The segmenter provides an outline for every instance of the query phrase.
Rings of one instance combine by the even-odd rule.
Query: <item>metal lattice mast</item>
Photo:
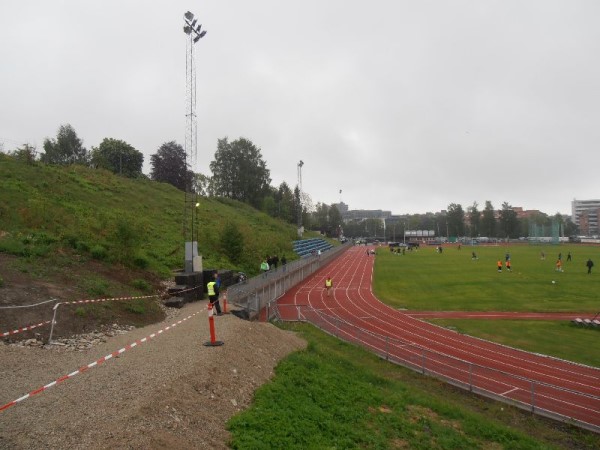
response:
[[[303,232],[302,227],[302,175],[301,171],[304,164],[302,160],[300,160],[297,166],[298,186],[299,193],[298,216],[298,237],[302,237]]]
[[[189,164],[193,167],[195,165],[197,157],[197,127],[196,104],[196,78],[195,57],[193,37],[192,32],[187,36],[186,43],[186,86],[185,109],[186,124],[185,135],[185,143],[184,147]]]
[[[184,25],[183,29],[186,36],[186,87],[185,110],[186,122],[184,150],[185,154],[185,166],[184,170],[185,184],[183,227],[183,232],[186,243],[185,272],[191,272],[193,265],[193,259],[197,254],[197,237],[195,240],[194,228],[197,212],[197,197],[192,180],[188,173],[190,168],[194,168],[197,162],[197,127],[196,104],[196,71],[194,45],[207,33],[201,30],[201,24],[197,24],[197,20],[192,13],[188,11],[184,15]]]

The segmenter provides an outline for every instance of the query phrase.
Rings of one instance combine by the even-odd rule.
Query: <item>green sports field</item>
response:
[[[440,255],[434,247],[424,246],[417,251],[408,252],[404,255],[393,254],[385,247],[380,247],[375,265],[374,289],[379,299],[392,306],[414,310],[469,311],[515,311],[596,313],[600,311],[600,247],[575,245],[569,246],[533,246],[522,245],[476,246],[462,246],[461,251],[455,246],[445,247]],[[498,274],[496,262],[500,259],[504,264],[506,252],[511,255],[512,273],[504,269]],[[555,264],[558,253],[562,253],[563,272],[556,272]],[[585,264],[589,257],[597,264],[589,276]],[[566,261],[569,250],[572,255],[572,261]],[[478,260],[473,260],[471,254],[475,250]],[[546,254],[545,261],[540,258],[541,250]]]
[[[513,245],[481,247],[462,246],[461,251],[455,246],[445,247],[440,255],[433,247],[426,247],[401,255],[392,254],[386,247],[379,247],[375,264],[374,291],[379,299],[393,307],[411,310],[434,311],[506,311],[529,312],[571,312],[588,316],[600,313],[600,269],[600,251],[600,247],[576,245],[546,246]],[[460,332],[530,351],[541,353],[600,368],[600,329],[576,326],[567,321],[484,319],[430,319],[433,323],[452,328]],[[511,255],[512,273],[504,268],[500,274],[497,269],[498,258],[504,263],[507,252]],[[562,253],[563,272],[556,272],[555,265],[558,253]],[[585,264],[589,257],[597,264],[589,276]],[[471,259],[473,250],[477,253],[478,260]],[[544,261],[539,257],[542,250],[546,255]],[[567,261],[568,252],[572,253],[572,261]]]

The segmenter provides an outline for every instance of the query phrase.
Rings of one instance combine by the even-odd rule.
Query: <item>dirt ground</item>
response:
[[[168,312],[168,319],[146,325],[140,324],[129,332],[107,337],[90,348],[71,351],[57,345],[21,346],[10,342],[19,339],[42,338],[48,331],[48,326],[14,335],[0,344],[0,407],[70,374],[68,378],[17,403],[0,412],[0,449],[41,449],[88,448],[106,449],[169,448],[212,449],[227,448],[229,435],[224,426],[230,417],[250,405],[255,390],[270,379],[277,362],[291,352],[305,347],[306,343],[293,333],[283,331],[270,324],[245,321],[231,314],[214,318],[216,339],[225,343],[220,347],[204,346],[210,339],[207,301],[198,301]],[[75,301],[82,293],[57,280],[50,282],[40,280],[11,266],[12,258],[0,254],[0,275],[4,282],[0,290],[0,306],[33,304],[53,299],[65,301]],[[50,319],[51,303],[30,309],[0,309],[0,332]],[[66,326],[60,331],[63,335],[96,325],[92,322],[71,327]],[[104,357],[125,348],[123,353],[103,361]],[[91,268],[82,266],[82,272]],[[138,342],[132,349],[128,345]]]

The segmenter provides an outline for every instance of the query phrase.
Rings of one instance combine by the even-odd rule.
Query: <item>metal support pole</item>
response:
[[[471,362],[469,365],[469,389],[471,393],[472,391],[472,372],[473,365]]]
[[[535,383],[533,380],[531,383],[531,412],[533,413],[535,410]]]
[[[386,336],[386,361],[389,361],[389,336]]]
[[[425,351],[423,351],[422,356],[422,374],[425,374]]]
[[[52,344],[52,340],[54,325],[56,322],[56,318],[58,307],[61,303],[59,302],[54,305],[53,310],[54,310],[49,337],[48,340],[48,344]]]

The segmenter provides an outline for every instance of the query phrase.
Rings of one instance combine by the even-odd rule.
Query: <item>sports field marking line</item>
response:
[[[190,315],[189,316],[151,334],[107,355],[72,372],[66,375],[64,375],[52,382],[30,392],[0,407],[0,412],[5,410],[15,405],[60,383],[102,363],[112,358],[120,355],[126,351],[144,343],[168,330],[173,328],[194,316],[203,312],[204,311],[199,311]]]
[[[504,392],[499,395],[504,396],[506,396],[508,394],[520,389],[521,388],[515,387],[514,388]]]
[[[343,334],[348,335],[348,337],[352,340],[357,340],[363,343],[365,346],[370,347],[381,353],[382,349],[370,343],[352,336],[351,334],[343,330],[338,330]],[[564,400],[555,398],[549,397],[546,395],[542,395],[542,397],[550,398],[551,399],[558,402],[570,405],[570,406],[581,409],[585,409],[590,411],[597,412],[595,411],[590,409]],[[507,384],[499,380],[490,378],[484,376],[483,378],[489,381],[491,381],[498,384]],[[446,366],[452,368],[453,370],[457,370],[461,373],[461,369],[456,367],[448,366]],[[381,302],[372,295],[374,301],[375,300],[381,307]],[[363,298],[362,299],[363,305],[368,304],[367,299]],[[338,316],[334,318],[336,319],[341,320],[345,320],[340,316]],[[359,267],[355,267],[355,276],[357,271],[361,268]],[[431,372],[432,373],[437,373],[436,371],[432,371],[431,367],[430,369],[427,370]],[[354,303],[352,299],[348,297],[348,301],[349,300],[353,303]],[[331,327],[332,323],[328,320],[326,320],[330,325]],[[362,309],[362,307],[357,305],[356,306],[360,309]],[[308,300],[311,304],[310,300],[310,296],[309,296]],[[426,340],[431,341],[431,339],[426,338]],[[450,377],[447,378],[454,379],[456,378]],[[361,280],[361,288],[362,286],[362,278]],[[371,272],[371,278],[372,276],[372,270]],[[442,375],[441,372],[440,375]],[[359,292],[360,294],[360,289]]]
[[[391,352],[387,348],[383,348],[359,338],[344,330],[338,330],[343,334],[347,335],[349,340],[361,342],[365,347],[370,347],[379,353],[387,353],[391,358],[406,362],[413,365],[415,364],[407,358],[396,355]],[[438,367],[428,367],[426,370],[430,373],[434,373],[448,379],[460,382],[465,382],[460,379],[449,375],[445,372],[439,370],[442,366],[454,370],[459,373],[467,374],[468,372],[461,368],[442,362],[438,361]],[[577,409],[588,411],[596,414],[599,411],[580,404],[573,403],[562,398],[545,394],[539,394],[537,395],[552,401],[561,403]],[[498,379],[480,374],[477,374],[476,377],[499,385],[509,385]],[[515,387],[498,395],[504,396],[521,388]],[[412,344],[393,344],[395,348],[408,346]],[[477,388],[493,393],[494,391],[488,388],[483,388],[479,386]],[[420,358],[420,354],[410,351],[415,356]]]
[[[369,307],[385,307],[371,292],[371,298],[367,299],[361,295],[359,299],[363,305],[369,305],[372,301],[376,302]],[[415,332],[417,331],[408,331],[411,335],[415,335],[429,342],[439,343],[428,335],[439,336],[439,333],[436,333],[431,330],[428,330],[425,335]],[[531,365],[526,370],[531,373],[541,374],[538,367],[548,368],[552,368],[554,367],[535,360],[532,369]],[[474,345],[474,343],[465,342],[462,340],[458,340],[457,342],[464,345],[475,348],[481,351],[481,347]],[[383,324],[391,326],[392,329],[400,329],[399,325],[395,322],[391,323],[384,320],[380,320]],[[349,296],[346,297],[360,310],[364,311],[364,307],[360,306]],[[544,374],[542,375],[555,379],[563,381],[566,379],[559,377],[548,374]],[[497,352],[499,355],[513,359],[517,357],[501,352]],[[355,274],[359,271],[360,267],[364,269],[365,265],[361,264],[356,266]],[[569,373],[577,373],[570,370],[561,367],[562,371]],[[575,384],[588,386],[580,382],[571,381]],[[371,266],[371,272],[370,274],[371,280],[373,275],[373,266]],[[375,327],[382,331],[389,331],[389,329],[385,330],[380,327]],[[479,355],[485,359],[492,359],[481,354]],[[510,367],[517,367],[514,364],[506,363]],[[415,329],[416,325],[409,324],[410,328]],[[443,347],[452,347],[449,345],[441,343]],[[363,277],[369,273],[365,274],[363,270],[360,276]],[[490,343],[484,340],[476,339],[477,341]],[[511,348],[506,346],[499,346],[505,348]],[[530,365],[533,361],[529,361]],[[361,286],[362,284],[362,277],[361,279]],[[347,311],[351,314],[353,312]]]
[[[401,349],[407,347],[418,347],[418,345],[413,343],[402,343],[392,342],[391,347],[374,344],[358,338],[358,334],[354,335],[350,332],[340,329],[339,332],[347,335],[349,340],[361,342],[364,345],[372,348],[379,352],[384,352],[393,358],[411,363],[410,358],[404,357],[391,351],[391,349]],[[597,413],[597,409],[590,408],[581,404],[574,403],[558,396],[552,396],[538,392],[538,396],[567,405],[570,407]],[[439,368],[444,367],[454,370],[459,373],[467,374],[468,372],[463,368],[437,360],[436,365],[437,369],[431,366],[427,370],[433,373],[437,373],[451,379],[460,380],[457,378],[448,376],[445,372],[439,372]],[[497,378],[475,373],[475,377],[500,385],[512,386],[507,383]],[[594,396],[589,397],[586,393],[570,392],[568,389],[563,391],[559,385],[553,386],[560,392],[573,394],[576,396],[581,396],[595,400]],[[521,388],[517,387],[496,395],[505,395]],[[408,350],[414,357],[421,358],[420,354],[413,350]],[[378,342],[383,340],[383,336],[374,336]],[[325,318],[325,321],[335,328],[335,325]],[[363,330],[368,336],[372,333],[367,330]],[[493,392],[493,390],[484,388],[485,391]],[[460,361],[467,363],[467,361],[457,359]],[[348,325],[353,325],[349,321]]]
[[[402,328],[394,321],[390,323],[389,321],[381,320],[381,322],[395,329],[415,335],[427,341],[441,344],[444,347],[455,348],[450,345],[438,341],[429,336],[434,336],[439,337],[440,334],[430,330],[426,330],[424,335],[416,331],[417,325],[406,323],[411,329]],[[387,308],[374,295],[369,300],[361,296],[360,300],[362,304],[372,308]],[[554,369],[557,367],[545,364],[541,361],[527,361],[533,364],[533,369],[531,365],[526,370],[531,373],[541,374],[538,368],[549,368]],[[467,342],[461,339],[451,339],[462,345],[466,345],[481,351],[482,348],[473,342]],[[512,359],[518,359],[518,357],[503,352],[495,351],[494,352],[505,358]],[[498,348],[507,348],[513,351],[523,351],[501,344],[493,344]],[[580,374],[561,366],[560,370],[569,374]],[[473,340],[490,344],[490,341],[470,336]],[[565,380],[563,378],[548,374],[543,375],[554,379]],[[365,309],[349,298],[359,309],[363,310]],[[580,382],[572,381],[574,383],[580,385],[589,386]],[[482,354],[478,355],[485,359],[492,359]],[[508,366],[513,367],[520,367],[507,362]],[[585,378],[592,378],[594,376],[583,374]],[[582,366],[582,365],[570,363],[569,366]],[[565,361],[555,358],[547,358],[551,360]],[[410,315],[403,314],[409,318]]]
[[[50,320],[37,324],[19,328],[15,330],[4,332],[0,335],[0,337],[4,337],[33,329],[47,324],[51,322]]]

